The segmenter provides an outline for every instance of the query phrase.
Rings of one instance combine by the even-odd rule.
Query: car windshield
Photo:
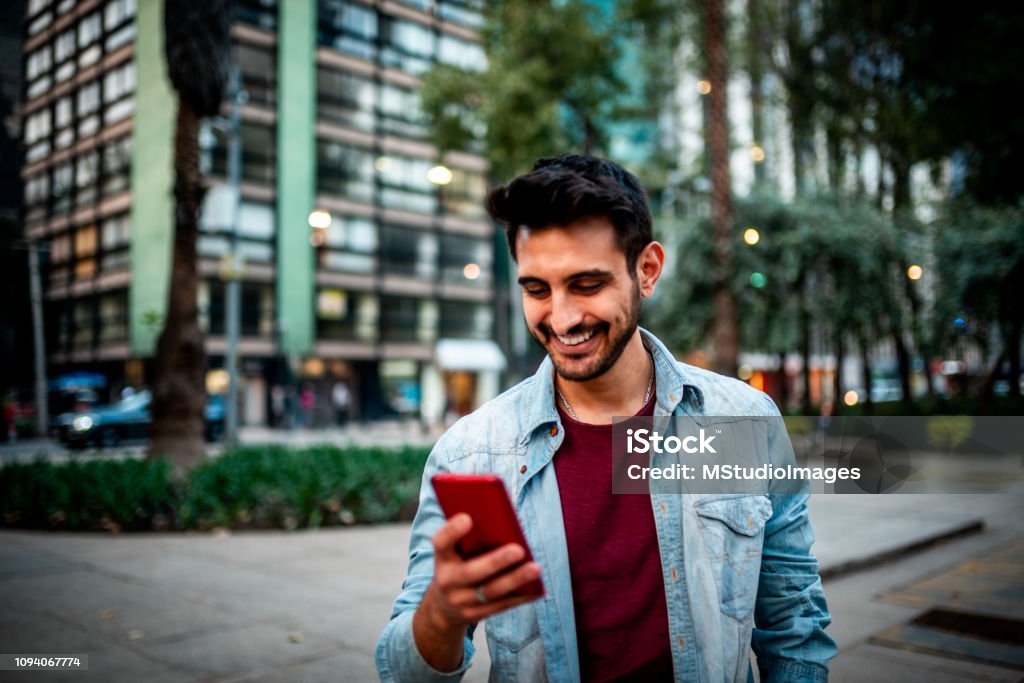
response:
[[[116,408],[121,411],[125,411],[136,410],[145,407],[150,401],[151,395],[149,391],[143,391],[134,394],[122,400],[116,404]]]

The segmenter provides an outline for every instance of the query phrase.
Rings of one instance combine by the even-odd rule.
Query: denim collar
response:
[[[686,372],[688,366],[677,361],[660,340],[644,328],[640,328],[644,345],[654,358],[657,389],[655,414],[672,415],[678,406],[685,402],[688,408],[698,411],[704,406],[704,393],[695,383],[691,374]],[[545,356],[537,371],[525,388],[526,396],[526,409],[520,414],[520,445],[525,444],[537,429],[560,422],[555,400],[553,364],[549,356]]]

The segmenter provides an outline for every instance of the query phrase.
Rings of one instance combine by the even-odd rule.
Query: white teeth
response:
[[[593,335],[593,329],[583,334],[571,337],[556,335],[560,342],[566,345],[573,346],[580,344],[590,339]]]

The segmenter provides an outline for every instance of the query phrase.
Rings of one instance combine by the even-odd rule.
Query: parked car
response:
[[[116,403],[81,412],[64,413],[55,418],[56,437],[70,448],[82,448],[91,444],[100,447],[115,447],[123,440],[148,438],[151,421],[150,406],[152,396],[150,391],[145,390],[127,397]],[[225,415],[224,399],[219,396],[209,396],[204,410],[205,438],[209,441],[219,441],[223,435]]]

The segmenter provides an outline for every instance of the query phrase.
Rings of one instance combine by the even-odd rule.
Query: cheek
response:
[[[544,309],[541,303],[529,297],[523,296],[522,303],[524,317],[528,325],[532,328],[542,321],[544,314]]]

